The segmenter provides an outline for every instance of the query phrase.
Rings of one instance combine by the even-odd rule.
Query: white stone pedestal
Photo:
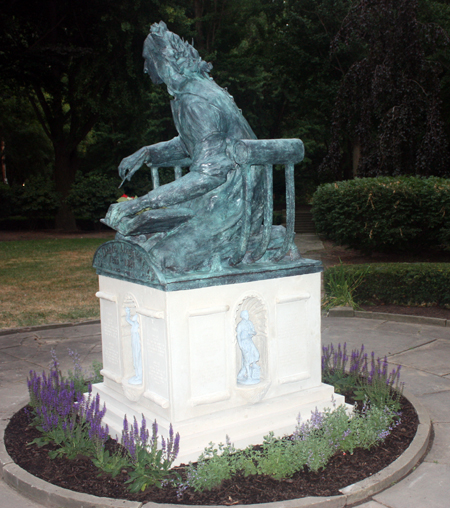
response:
[[[225,442],[226,434],[237,447],[261,443],[264,435],[273,430],[276,435],[292,434],[298,414],[307,419],[315,408],[321,409],[332,406],[333,387],[321,383],[320,294],[320,272],[303,275],[187,290],[165,291],[105,276],[99,276],[101,313],[104,382],[93,386],[94,394],[98,392],[108,408],[104,421],[110,426],[111,434],[120,436],[124,414],[131,421],[136,417],[140,423],[142,413],[149,424],[156,419],[162,434],[167,436],[170,422],[181,437],[178,463],[194,461],[209,442]],[[261,382],[250,386],[237,383],[237,376],[242,364],[241,351],[237,342],[236,329],[242,310],[247,310],[256,332],[253,341],[260,353]],[[128,380],[135,375],[131,342],[131,326],[126,318],[126,308],[130,308],[130,315],[138,317],[144,381],[139,385],[128,384]],[[334,395],[337,405],[344,402],[342,396]]]

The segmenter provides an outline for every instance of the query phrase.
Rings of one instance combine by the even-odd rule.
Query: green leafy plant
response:
[[[67,202],[72,209],[77,218],[87,219],[95,222],[104,217],[111,203],[114,203],[121,194],[116,179],[97,173],[91,173],[84,175],[78,172],[75,181],[72,186]]]
[[[361,269],[350,272],[346,270],[342,263],[334,268],[325,281],[325,296],[322,302],[322,307],[327,311],[334,307],[343,306],[351,307],[354,309],[359,307],[355,301],[353,295],[355,291],[363,282],[366,275],[370,268],[370,266],[361,268]]]
[[[18,191],[17,195],[20,214],[32,219],[37,218],[53,218],[58,208],[60,201],[60,196],[55,189],[55,184],[53,180],[45,175],[37,175],[29,177]]]
[[[186,481],[177,481],[178,489],[178,497],[182,497],[183,492],[190,487],[195,491],[211,490],[218,487],[223,481],[231,478],[235,475],[238,468],[237,461],[241,461],[241,456],[230,442],[227,435],[226,444],[220,443],[217,448],[212,442],[204,450],[198,459],[196,465],[189,463],[186,469]]]
[[[400,400],[404,386],[400,381],[400,375],[401,365],[389,371],[387,357],[375,359],[374,351],[368,356],[363,347],[353,350],[350,357],[347,353],[347,347],[345,342],[342,347],[339,343],[336,349],[332,344],[322,347],[322,378],[324,383],[333,384],[337,393],[347,394],[352,391],[354,400],[364,402],[377,407],[382,410],[387,407],[394,412],[400,410]]]
[[[210,490],[218,487],[225,480],[240,474],[245,476],[251,474],[266,475],[278,480],[285,479],[306,468],[315,473],[324,468],[335,452],[352,453],[355,448],[369,449],[384,440],[399,422],[398,414],[387,407],[383,408],[365,403],[360,411],[355,407],[350,416],[345,406],[329,408],[321,412],[316,409],[308,420],[302,422],[299,414],[298,423],[291,438],[276,438],[272,432],[264,437],[263,444],[257,448],[252,447],[242,450],[236,449],[228,440],[226,445],[221,444],[217,447],[210,443],[199,458],[197,465],[189,464],[185,481],[178,481],[177,495],[180,500],[188,488],[198,491]]]
[[[161,447],[158,446],[158,426],[155,420],[152,425],[152,434],[150,438],[149,433],[144,416],[143,415],[140,428],[135,417],[134,422],[129,428],[126,416],[125,416],[121,442],[128,452],[132,469],[129,473],[129,479],[126,483],[130,484],[130,492],[136,492],[143,491],[149,486],[154,485],[161,487],[164,481],[169,474],[171,467],[179,452],[179,447],[180,437],[178,433],[174,436],[173,428],[170,424],[169,435],[167,441],[161,436]]]
[[[92,459],[93,464],[100,470],[107,474],[110,474],[112,478],[116,477],[121,471],[129,467],[130,467],[130,460],[119,451],[111,453],[102,446],[95,447],[94,457]]]

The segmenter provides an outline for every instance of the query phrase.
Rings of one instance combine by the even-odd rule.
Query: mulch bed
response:
[[[210,492],[196,493],[188,489],[181,499],[177,499],[175,488],[151,488],[137,494],[131,494],[124,485],[129,476],[125,471],[113,479],[109,475],[101,474],[88,458],[82,456],[72,461],[60,458],[52,460],[48,457],[48,452],[55,448],[51,445],[39,448],[35,445],[26,445],[41,434],[30,423],[28,414],[22,409],[13,416],[5,432],[5,443],[8,453],[17,464],[32,474],[48,482],[74,491],[112,498],[162,503],[208,505],[227,505],[263,503],[293,499],[309,496],[323,496],[338,495],[340,489],[370,476],[386,467],[404,452],[414,437],[418,426],[418,419],[412,405],[402,397],[402,422],[380,446],[369,451],[357,450],[352,454],[340,454],[333,457],[324,471],[313,473],[306,470],[287,480],[278,481],[262,476],[236,477]],[[395,255],[375,254],[368,256],[354,250],[334,245],[324,240],[324,249],[320,256],[325,267],[341,263],[408,262],[428,261],[450,262],[450,252],[432,252],[425,255]],[[450,319],[450,309],[439,307],[412,307],[376,304],[361,306],[363,310]],[[111,232],[64,234],[53,230],[34,232],[0,232],[1,240],[20,240],[71,237],[111,237]],[[105,446],[112,448],[116,445],[110,440]],[[183,474],[183,467],[178,472]]]
[[[206,505],[226,505],[264,503],[299,498],[309,496],[325,496],[338,495],[340,489],[370,476],[386,467],[404,452],[414,437],[418,426],[418,419],[413,407],[406,399],[402,398],[402,422],[380,446],[369,451],[357,450],[352,454],[338,454],[333,457],[324,471],[316,473],[304,471],[287,480],[278,481],[262,476],[236,477],[223,483],[220,487],[209,492],[197,493],[188,489],[181,499],[177,499],[176,492],[173,487],[151,488],[137,494],[131,494],[123,483],[129,478],[125,471],[113,479],[109,475],[101,474],[87,457],[82,456],[72,461],[61,459],[51,460],[48,456],[48,451],[55,448],[51,445],[39,448],[35,445],[26,445],[41,434],[30,423],[30,416],[23,408],[13,416],[5,431],[5,443],[8,453],[17,464],[32,474],[50,483],[79,492],[118,499],[164,503]],[[108,447],[114,446],[114,442],[107,442]]]

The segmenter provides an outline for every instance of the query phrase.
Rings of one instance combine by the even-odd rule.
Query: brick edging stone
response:
[[[442,318],[437,318],[422,316],[389,313],[366,311],[356,311],[349,307],[336,307],[329,310],[328,313],[324,313],[323,316],[336,317],[351,317],[367,319],[372,319],[397,322],[445,327],[450,325],[450,320]]]
[[[431,420],[426,410],[418,400],[412,394],[405,392],[405,396],[413,405],[418,415],[419,423],[415,437],[405,452],[397,459],[384,469],[370,477],[341,489],[341,495],[325,497],[308,497],[278,502],[249,505],[236,505],[235,508],[341,508],[364,500],[385,489],[408,474],[425,454],[427,450],[431,433]],[[145,503],[122,500],[117,500],[79,493],[50,484],[32,475],[14,463],[6,450],[4,443],[4,432],[9,420],[17,409],[0,417],[0,476],[8,485],[17,490],[24,496],[49,508],[196,508],[195,506],[162,504],[150,502]],[[224,508],[211,506],[210,508]],[[28,401],[23,401],[24,406]]]
[[[68,328],[78,326],[88,325],[95,324],[100,324],[100,319],[93,319],[91,320],[82,321],[78,322],[56,323],[46,324],[42,325],[30,326],[16,328],[12,328],[0,329],[0,336],[37,331],[44,330],[60,328]]]

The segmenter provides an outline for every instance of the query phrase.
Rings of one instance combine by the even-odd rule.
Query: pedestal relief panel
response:
[[[102,375],[118,383],[122,382],[122,370],[119,331],[117,309],[117,304],[115,295],[110,294],[98,291],[96,295],[100,301],[101,322],[102,344],[102,354],[103,364]]]
[[[124,377],[122,381],[123,390],[128,399],[132,401],[138,401],[144,390],[143,377],[143,355],[142,332],[142,327],[139,316],[136,311],[137,307],[137,302],[135,297],[129,293],[124,297],[121,309],[121,332],[122,354],[124,369]]]
[[[143,396],[164,408],[169,408],[169,381],[168,358],[168,348],[165,327],[165,323],[163,319],[142,315],[144,336],[145,366],[145,383],[146,389]]]
[[[191,400],[192,405],[198,405],[225,400],[230,397],[229,386],[229,363],[225,333],[226,327],[226,317],[229,306],[224,307],[200,309],[196,311],[191,311],[188,319],[189,339],[189,353]]]
[[[309,352],[310,319],[309,308],[310,294],[288,296],[277,300],[277,355],[279,378],[279,383],[282,384],[308,379],[311,375],[311,358]]]

